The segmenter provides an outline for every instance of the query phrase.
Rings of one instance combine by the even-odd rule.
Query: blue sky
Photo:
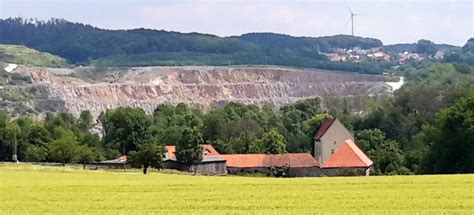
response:
[[[269,32],[282,33],[297,36],[323,36],[339,34],[350,34],[350,23],[346,24],[349,17],[348,8],[362,15],[355,17],[355,34],[359,36],[370,37],[381,39],[385,44],[402,43],[412,43],[422,38],[431,40],[437,43],[444,43],[458,45],[463,45],[469,37],[474,37],[474,23],[473,19],[474,5],[473,0],[401,0],[397,1],[391,0],[334,0],[316,1],[250,0],[246,1],[240,0],[200,0],[190,1],[180,0],[176,1],[126,0],[0,0],[0,17],[19,17],[46,19],[53,17],[62,18],[72,21],[85,23],[108,29],[128,29],[141,27],[183,32],[197,32],[215,34],[221,36],[239,35],[250,32]]]

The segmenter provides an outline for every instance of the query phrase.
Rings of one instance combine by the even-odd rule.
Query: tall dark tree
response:
[[[199,163],[202,159],[202,145],[204,143],[201,132],[196,129],[187,128],[183,130],[182,135],[180,139],[176,145],[176,157],[177,161],[182,163],[189,164],[195,164]]]
[[[55,135],[57,138],[51,142],[48,146],[48,153],[51,160],[57,162],[61,162],[64,167],[66,163],[74,162],[77,161],[78,155],[79,146],[72,131],[66,129],[60,126],[59,126],[54,129]]]
[[[261,143],[262,144],[264,148],[264,152],[268,154],[279,154],[286,153],[286,146],[284,141],[284,137],[275,130],[270,130],[272,131],[267,132],[262,136]]]
[[[79,125],[78,125],[81,130],[85,132],[89,131],[92,127],[92,123],[93,119],[92,115],[90,111],[86,110],[87,111],[81,111],[78,122]]]
[[[460,99],[452,106],[439,112],[436,116],[436,120],[434,124],[425,126],[420,134],[423,141],[429,143],[430,147],[425,159],[423,167],[423,171],[429,173],[474,173],[474,94]]]
[[[104,146],[115,151],[108,154],[108,157],[112,158],[118,156],[118,154],[123,153],[127,154],[130,151],[136,151],[138,146],[140,145],[150,138],[150,132],[149,128],[151,124],[151,119],[143,110],[138,108],[121,107],[116,109],[107,111],[101,115],[99,119],[103,128],[103,138]]]

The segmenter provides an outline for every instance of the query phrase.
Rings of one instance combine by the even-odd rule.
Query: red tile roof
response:
[[[220,154],[211,146],[213,145],[202,145],[203,153],[203,157],[218,157]],[[168,160],[169,159],[173,159],[172,160],[176,159],[176,154],[175,156],[176,148],[176,147],[172,145],[168,145],[170,146],[165,146],[166,151]]]
[[[125,155],[123,155],[119,157],[118,160],[121,161],[127,161],[127,156]]]
[[[336,118],[331,118],[326,120],[321,124],[321,125],[319,129],[314,137],[315,140],[320,140],[322,137],[332,125],[336,120]]]
[[[119,158],[110,160],[101,161],[98,163],[103,164],[123,164],[127,163],[127,156],[125,155],[120,156]]]
[[[365,154],[352,140],[348,139],[349,140],[345,140],[344,144],[340,146],[328,160],[323,164],[322,168],[342,168],[347,167],[345,168],[354,167],[370,167],[373,163]]]
[[[219,155],[227,161],[227,166],[237,168],[253,168],[279,166],[283,166],[288,165],[291,167],[318,167],[319,163],[308,153],[289,153],[285,154],[231,154]]]

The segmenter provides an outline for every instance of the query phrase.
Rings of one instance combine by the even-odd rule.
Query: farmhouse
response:
[[[164,156],[164,164],[165,168],[172,169],[176,169],[182,171],[193,172],[206,175],[221,175],[227,173],[226,165],[226,161],[220,155],[211,145],[202,145],[203,154],[201,162],[198,164],[193,165],[189,165],[177,162],[175,153],[176,153],[176,146],[165,146],[166,152]]]
[[[354,139],[350,132],[348,131],[340,121],[335,118],[331,118],[325,121],[324,121],[314,137],[313,143],[314,145],[314,157],[321,165],[321,174],[328,175],[352,174],[361,175],[369,175],[371,167],[373,163],[358,146],[354,143]]]

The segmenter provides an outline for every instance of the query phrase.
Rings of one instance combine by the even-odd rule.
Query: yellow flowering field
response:
[[[243,177],[237,176],[198,176],[153,172],[145,176],[138,171],[118,171],[86,170],[58,167],[44,167],[28,165],[0,165],[0,214],[178,214],[256,214],[378,214],[382,213],[395,214],[474,214],[474,175],[381,176],[359,177],[284,178]]]

